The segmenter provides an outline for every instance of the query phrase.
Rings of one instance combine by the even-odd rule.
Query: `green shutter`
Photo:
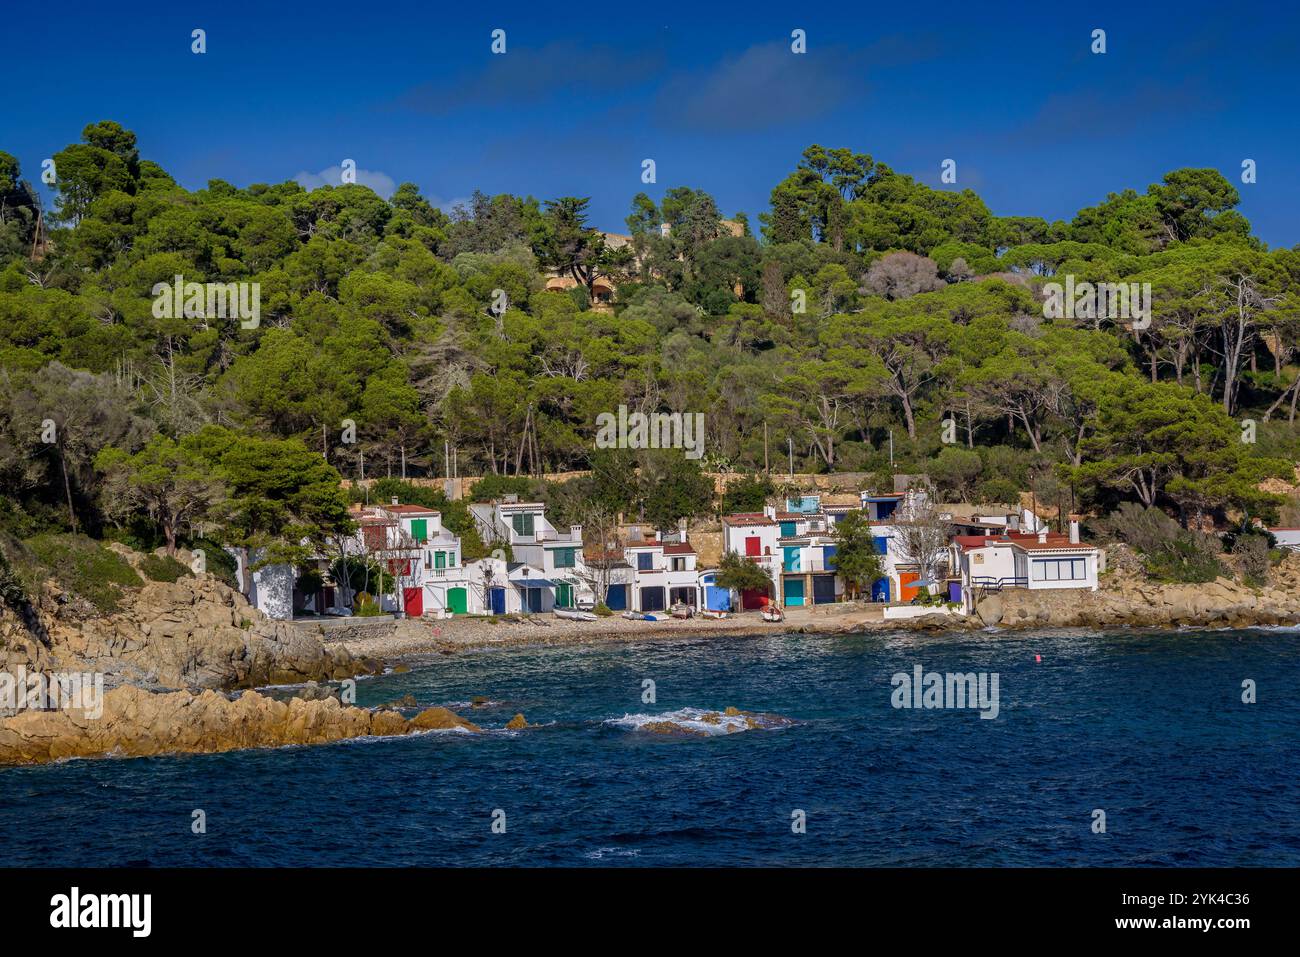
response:
[[[411,527],[412,536],[417,543],[422,543],[428,540],[427,527],[427,519],[412,520]]]
[[[435,569],[442,569],[446,568],[446,553],[442,551],[437,551],[434,553],[435,561]]]

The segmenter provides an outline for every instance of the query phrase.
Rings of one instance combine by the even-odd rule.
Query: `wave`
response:
[[[619,718],[605,719],[603,725],[633,732],[674,733],[708,736],[723,735],[752,730],[772,730],[791,726],[794,720],[778,715],[739,711],[733,708],[723,711],[687,707],[676,710],[655,714],[626,714]]]

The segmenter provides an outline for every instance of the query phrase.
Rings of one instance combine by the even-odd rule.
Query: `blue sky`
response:
[[[733,4],[641,2],[579,5],[318,2],[295,9],[267,3],[140,3],[67,5],[22,19],[22,30],[6,42],[0,74],[9,93],[0,122],[0,148],[18,156],[29,179],[37,178],[41,160],[76,139],[85,123],[111,118],[136,131],[143,156],[159,162],[189,189],[220,177],[241,186],[322,173],[350,157],[380,185],[413,180],[434,203],[448,205],[475,190],[551,196],[589,195],[595,225],[621,232],[632,195],[686,185],[711,191],[726,215],[742,209],[756,222],[771,189],[810,143],[851,147],[938,187],[942,160],[956,159],[959,187],[973,187],[997,214],[1063,218],[1127,186],[1141,191],[1173,167],[1210,166],[1222,170],[1242,191],[1241,209],[1270,246],[1300,244],[1300,140],[1293,114],[1300,60],[1300,11],[1262,3],[1228,9],[1208,3],[1124,4]],[[1258,161],[1258,183],[1240,186],[1241,161]],[[194,28],[207,30],[207,54],[189,52]],[[808,53],[790,53],[790,33],[806,30]],[[1107,30],[1107,53],[1089,50],[1093,28]],[[507,54],[491,54],[491,31],[506,30]],[[640,183],[644,158],[657,162],[657,184]]]

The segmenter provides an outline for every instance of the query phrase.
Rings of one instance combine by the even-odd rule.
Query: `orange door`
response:
[[[920,587],[909,584],[921,578],[918,572],[899,572],[900,588],[900,601],[905,602],[909,602],[915,598],[920,592]]]

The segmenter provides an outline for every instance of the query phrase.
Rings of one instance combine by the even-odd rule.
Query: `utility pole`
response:
[[[765,420],[764,425],[764,469],[765,475],[770,474],[769,461],[768,428],[768,424]]]
[[[792,437],[788,437],[789,461],[789,477],[791,481],[793,477],[793,444]]]
[[[893,433],[892,428],[889,431],[889,443],[890,465],[892,470],[894,466],[894,446]]]

